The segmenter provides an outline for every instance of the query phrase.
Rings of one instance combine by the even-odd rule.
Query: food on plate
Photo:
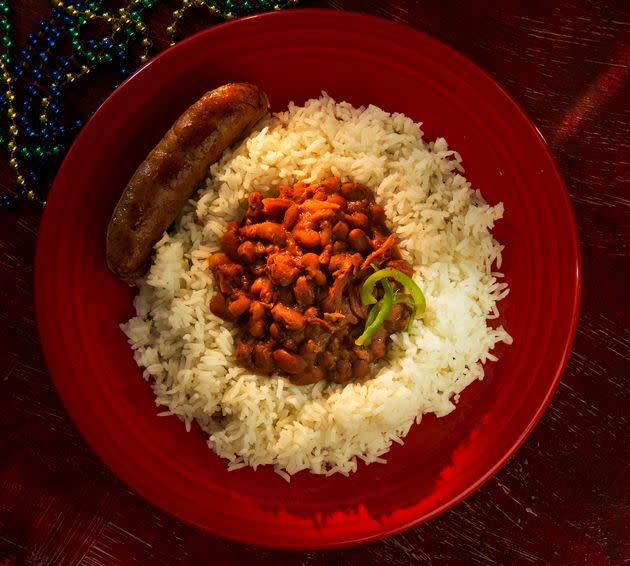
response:
[[[269,108],[267,96],[257,86],[245,83],[232,83],[208,92],[183,113],[138,168],[127,185],[112,215],[107,232],[106,249],[107,263],[110,270],[121,279],[131,283],[144,272],[153,247],[180,211],[183,205],[206,176],[209,166],[218,160],[226,149],[241,137],[266,114]]]
[[[503,204],[489,205],[464,177],[461,157],[441,138],[426,142],[419,124],[401,114],[390,114],[374,106],[356,108],[323,95],[300,106],[290,103],[288,110],[266,117],[244,141],[226,152],[211,168],[206,182],[185,205],[173,228],[158,241],[148,273],[138,281],[134,318],[121,325],[165,415],[177,415],[189,430],[195,421],[208,436],[208,446],[228,461],[229,469],[270,465],[286,479],[300,470],[329,475],[355,472],[359,461],[380,463],[393,442],[400,442],[426,412],[442,417],[455,409],[460,393],[474,380],[484,378],[484,364],[498,360],[491,351],[498,342],[511,343],[511,337],[498,322],[498,302],[509,292],[500,272],[502,248],[490,232],[503,213]],[[304,361],[304,370],[318,366],[327,377],[310,384],[298,384],[303,372],[287,372],[285,353],[273,355],[274,365],[255,362],[257,332],[273,337],[271,327],[275,322],[280,342],[303,323],[318,279],[326,289],[312,314],[325,322],[351,313],[358,320],[343,340],[344,352],[368,351],[380,337],[387,343],[386,356],[371,361],[369,373],[341,383],[325,365],[323,352],[315,355],[316,364]],[[302,220],[300,209],[307,201],[340,204],[328,210],[340,215],[343,196],[346,210],[336,237],[331,234],[340,218],[328,228],[305,227],[297,239],[302,253],[299,266],[294,254],[285,255],[289,242],[287,227]],[[339,244],[339,270],[352,267],[339,304],[330,267],[334,252],[322,263],[324,246]],[[249,288],[229,275],[243,269],[243,276],[254,278],[258,254],[265,257],[265,277],[276,279],[272,286],[254,279]],[[265,323],[247,337],[242,329],[255,318],[253,309],[264,314]],[[354,202],[343,195],[343,186],[365,191],[366,198]],[[345,217],[352,202],[364,210],[353,226]],[[372,256],[388,241],[388,256]],[[395,324],[387,326],[387,317],[397,305]],[[260,222],[247,223],[247,214],[260,215]],[[248,343],[244,364],[238,345]],[[234,265],[220,275],[221,261]],[[295,354],[284,342],[277,343],[286,353]],[[326,302],[335,307],[326,318]],[[296,191],[308,195],[299,203]]]
[[[416,313],[414,297],[406,293],[404,282],[422,294],[411,278],[413,269],[402,257],[394,235],[387,226],[384,208],[376,203],[373,191],[367,186],[330,177],[322,181],[311,183],[298,182],[292,186],[281,185],[277,195],[265,197],[258,191],[250,192],[244,220],[229,222],[221,240],[221,251],[207,258],[218,289],[209,302],[210,310],[223,320],[236,322],[240,329],[235,344],[235,358],[241,365],[259,374],[285,373],[294,384],[312,384],[326,378],[338,383],[366,377],[375,368],[374,363],[385,359],[390,335],[409,328]],[[378,299],[372,295],[379,280],[384,286]]]

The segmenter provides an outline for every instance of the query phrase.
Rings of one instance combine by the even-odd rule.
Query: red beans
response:
[[[264,213],[269,216],[282,220],[283,217],[287,209],[291,207],[293,203],[290,199],[280,198],[264,198],[262,201],[263,209]]]
[[[371,203],[369,206],[369,210],[373,223],[378,224],[384,224],[385,220],[385,211],[383,207],[375,203]]]
[[[369,376],[372,362],[386,356],[390,332],[403,328],[408,319],[409,309],[402,304],[396,305],[385,324],[375,335],[369,347],[355,346],[355,339],[362,331],[369,311],[360,303],[359,290],[372,260],[386,267],[389,262],[399,270],[411,270],[397,252],[396,240],[385,224],[384,209],[375,203],[369,188],[355,183],[341,183],[338,178],[332,177],[320,183],[311,184],[299,182],[291,187],[281,185],[278,195],[264,198],[261,193],[250,193],[245,219],[240,223],[230,222],[222,240],[222,251],[209,257],[208,264],[216,279],[219,291],[210,300],[210,311],[226,320],[235,321],[241,326],[235,347],[235,355],[240,364],[260,374],[269,375],[278,372],[288,375],[293,383],[304,385],[327,379],[340,383]]]
[[[377,330],[372,339],[372,341],[369,347],[369,350],[372,355],[374,359],[381,359],[385,357],[386,353],[387,343],[386,345],[387,331],[382,327]]]
[[[410,314],[406,305],[399,303],[393,306],[385,321],[385,327],[389,333],[395,333],[404,330],[407,324]]]
[[[333,253],[338,254],[347,251],[348,247],[345,241],[336,241],[333,246]]]
[[[295,280],[299,273],[295,259],[288,254],[279,254],[281,253],[273,255],[268,261],[269,270],[270,270],[271,281],[281,286],[287,286],[292,284]]]
[[[304,372],[296,376],[292,379],[292,383],[299,385],[305,385],[317,383],[325,378],[325,374],[319,367],[312,366]]]
[[[320,238],[321,246],[324,247],[330,244],[332,239],[332,229],[330,223],[327,221],[321,223],[320,230]]]
[[[349,228],[347,224],[342,221],[338,221],[333,228],[333,235],[336,240],[345,240],[348,236],[349,232]]]
[[[371,190],[363,185],[356,183],[344,183],[341,187],[341,193],[346,199],[350,201],[364,199],[368,199],[373,200],[373,194]]]
[[[353,249],[361,253],[365,254],[371,250],[371,244],[364,231],[360,229],[356,228],[350,231],[348,235],[348,240]]]
[[[279,245],[284,245],[286,242],[287,234],[283,225],[268,221],[241,227],[241,234],[247,238],[264,240]]]
[[[273,356],[273,352],[270,346],[262,344],[257,344],[253,350],[253,361],[256,367],[263,373],[267,374],[272,373],[274,367]]]
[[[328,202],[334,203],[338,205],[341,209],[345,209],[347,205],[347,203],[346,199],[342,196],[338,194],[334,194],[328,197]]]
[[[352,366],[348,360],[339,360],[336,364],[336,373],[334,377],[334,381],[338,383],[343,383],[349,380],[352,376]]]
[[[237,250],[240,243],[238,233],[239,227],[236,222],[229,222],[227,229],[221,239],[221,246],[223,250],[229,257],[233,259],[237,259]]]
[[[300,213],[300,207],[296,204],[294,204],[286,211],[283,222],[283,227],[287,230],[292,230],[296,223]]]
[[[250,306],[251,302],[250,298],[245,295],[241,293],[233,300],[229,304],[228,309],[232,316],[237,317],[243,314],[248,311]]]
[[[235,351],[235,357],[241,364],[246,366],[251,364],[251,360],[252,350],[251,346],[245,342],[239,341],[236,346]]]
[[[208,258],[208,267],[212,270],[216,269],[220,265],[227,263],[231,263],[231,261],[225,253],[220,252],[210,255]]]
[[[325,210],[339,210],[339,205],[335,203],[328,200],[322,200],[310,199],[304,201],[300,206],[301,210],[305,212],[314,213]]]
[[[251,317],[248,324],[248,331],[252,337],[259,338],[265,335],[266,316],[266,312],[262,303],[258,301],[252,301],[250,307],[250,313]]]
[[[311,249],[320,247],[321,243],[320,236],[318,232],[314,230],[310,229],[301,229],[297,228],[293,230],[293,237],[297,243],[305,248]]]
[[[366,360],[360,359],[356,359],[352,365],[352,379],[360,379],[368,375],[369,371],[369,365]]]
[[[271,311],[272,316],[276,322],[283,324],[288,330],[299,330],[303,329],[305,324],[303,315],[298,311],[280,304],[276,304]]]
[[[356,212],[352,214],[346,214],[345,217],[346,222],[351,226],[355,228],[360,228],[366,231],[369,227],[369,221],[368,216],[364,213],[360,212]]]
[[[237,252],[238,257],[245,261],[250,263],[254,261],[256,256],[256,247],[253,241],[248,240],[239,245]]]
[[[278,324],[274,323],[272,323],[269,328],[270,334],[273,339],[277,341],[281,341],[284,337],[283,331],[282,330]]]
[[[320,183],[320,187],[327,191],[329,194],[338,192],[341,186],[341,182],[340,182],[339,178],[333,176],[325,179]]]
[[[230,295],[232,292],[240,287],[241,277],[243,274],[243,269],[240,265],[233,263],[224,263],[217,266],[215,273],[218,280],[220,291],[225,294]]]
[[[268,278],[264,277],[258,277],[253,283],[250,289],[250,291],[253,295],[258,297],[262,302],[268,303],[272,302],[273,298],[273,286],[271,282]]]
[[[309,306],[313,304],[314,300],[314,294],[313,290],[310,285],[306,276],[301,276],[297,279],[294,290],[295,297],[297,301],[300,306]]]
[[[293,375],[301,373],[306,369],[307,365],[304,359],[298,355],[293,354],[282,348],[279,348],[273,352],[273,358],[275,363],[281,370]]]
[[[223,294],[217,292],[212,298],[210,302],[209,307],[212,313],[221,318],[225,320],[231,320],[233,317],[227,306],[227,302]]]

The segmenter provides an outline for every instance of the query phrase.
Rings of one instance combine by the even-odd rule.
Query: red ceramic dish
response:
[[[299,548],[351,545],[390,535],[434,517],[465,497],[492,475],[520,445],[540,417],[559,381],[575,330],[579,297],[580,266],[576,229],[566,189],[540,134],[509,96],[476,66],[448,47],[423,34],[397,24],[356,14],[314,10],[298,10],[259,16],[222,25],[200,33],[158,56],[118,89],[85,126],[59,171],[42,222],[36,260],[36,307],[41,340],[52,377],[71,416],[91,446],[127,484],[157,506],[191,524],[229,538],[262,545]],[[201,431],[186,432],[176,417],[158,418],[151,389],[144,381],[118,324],[132,316],[134,291],[108,273],[104,257],[105,229],[114,204],[134,169],[180,113],[204,92],[228,81],[256,82],[269,94],[274,110],[284,109],[290,100],[301,103],[323,91],[357,105],[373,103],[389,111],[402,112],[421,122],[428,137],[442,136],[463,155],[467,176],[490,202],[504,201],[506,213],[494,232],[505,247],[503,268],[512,291],[500,305],[502,322],[514,338],[513,346],[496,348],[501,361],[487,366],[487,378],[466,389],[456,411],[442,419],[427,417],[409,433],[404,446],[394,446],[387,455],[388,465],[361,466],[353,476],[325,478],[301,472],[287,484],[270,469],[226,471],[226,464],[207,448]]]

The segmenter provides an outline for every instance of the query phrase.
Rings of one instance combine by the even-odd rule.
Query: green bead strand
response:
[[[90,0],[79,7],[74,0],[52,0],[53,6],[67,14],[69,19],[61,26],[57,20],[56,29],[65,35],[72,49],[71,63],[57,70],[58,78],[51,80],[48,75],[56,58],[51,56],[43,79],[37,81],[39,94],[31,94],[41,126],[51,125],[41,132],[57,132],[61,107],[63,88],[88,77],[95,71],[124,58],[126,68],[133,64],[130,60],[133,53],[136,62],[144,63],[150,58],[153,44],[145,18],[159,3],[155,0],[124,0],[119,8],[110,13],[100,0]],[[19,195],[34,201],[45,202],[32,188],[26,186],[27,175],[21,175],[21,168],[34,158],[58,164],[58,158],[66,151],[68,140],[61,142],[58,136],[66,134],[49,133],[33,147],[28,140],[18,125],[25,123],[17,119],[22,115],[16,110],[15,101],[17,96],[23,96],[22,82],[33,79],[13,75],[12,56],[15,45],[10,33],[10,8],[7,0],[0,0],[0,88],[6,100],[5,117],[1,122],[0,145],[5,147],[9,155],[9,164],[14,172]],[[205,7],[211,16],[228,20],[257,11],[278,9],[300,2],[296,0],[279,2],[272,0],[177,0],[170,25],[165,29],[170,43],[175,43],[179,23],[192,7]],[[93,42],[85,36],[97,33],[86,27],[95,19],[107,25],[107,31]],[[36,46],[44,54],[51,55],[45,41]],[[28,69],[29,65],[18,61],[18,65]],[[39,140],[38,133],[34,139]]]

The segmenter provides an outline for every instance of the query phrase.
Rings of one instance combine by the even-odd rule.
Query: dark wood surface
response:
[[[325,6],[369,12],[411,25],[450,44],[483,67],[524,107],[550,144],[568,186],[580,230],[584,278],[580,320],[573,350],[561,383],[546,413],[522,448],[497,475],[466,500],[433,521],[386,540],[350,549],[326,552],[281,552],[249,547],[200,532],[160,512],[125,487],[84,443],[65,411],[49,377],[40,350],[34,317],[32,280],[35,243],[41,212],[27,204],[0,212],[0,564],[69,565],[155,564],[368,564],[613,564],[630,562],[630,180],[630,3],[626,0],[489,1],[341,0],[324,2],[302,1],[301,6]],[[51,4],[42,0],[13,1],[19,34],[32,30],[38,18],[47,16]],[[163,5],[150,23],[162,38],[169,13]],[[11,189],[13,182],[4,157],[0,167],[0,189]],[[95,106],[97,95],[84,87],[80,105],[86,110]],[[200,28],[213,22],[202,16],[187,25]]]

